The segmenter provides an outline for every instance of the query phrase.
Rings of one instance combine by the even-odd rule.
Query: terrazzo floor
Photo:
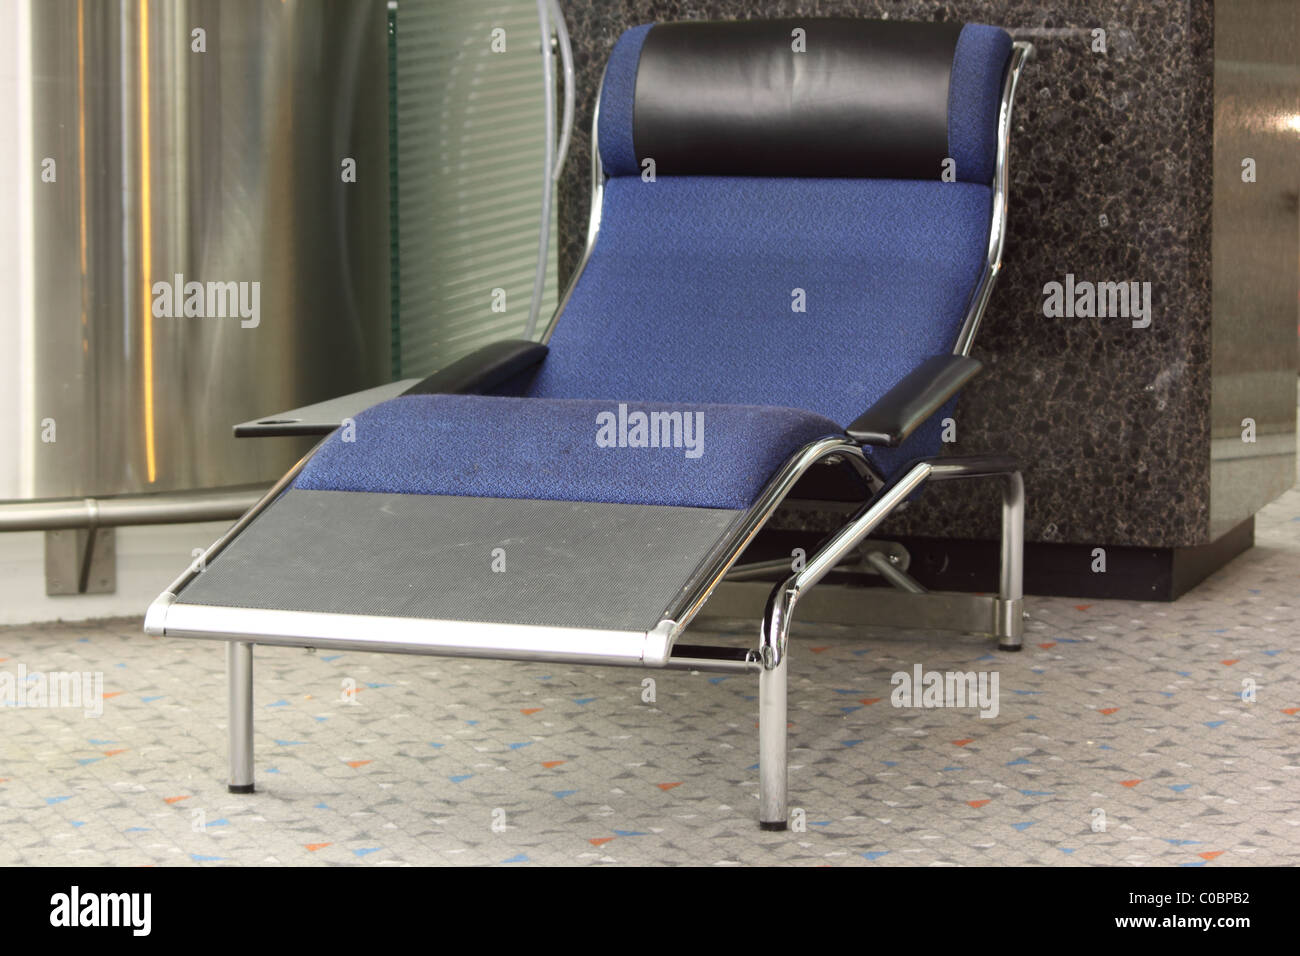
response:
[[[55,670],[103,675],[102,716],[77,708],[0,706],[0,864],[142,865],[735,864],[934,865],[1009,864],[1174,866],[1300,864],[1300,491],[1292,490],[1257,516],[1257,546],[1174,604],[1032,598],[1025,651],[1006,655],[977,637],[796,625],[790,684],[790,792],[796,828],[781,834],[757,829],[757,682],[755,677],[257,648],[255,672],[257,794],[237,797],[226,792],[224,657],[220,644],[146,638],[135,619],[0,629],[0,672],[12,681]],[[893,707],[891,674],[927,670],[983,673],[998,678],[998,716],[986,719],[977,708]],[[725,631],[746,645],[751,624]]]

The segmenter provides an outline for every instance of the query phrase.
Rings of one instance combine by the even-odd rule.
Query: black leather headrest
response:
[[[814,176],[939,179],[944,159],[958,156],[957,178],[988,182],[1001,78],[1011,45],[1009,35],[996,28],[956,23],[920,23],[842,18],[791,18],[774,20],[673,22],[635,28],[624,35],[611,56],[602,98],[601,145],[608,172],[615,175],[630,173],[650,157],[658,175]]]

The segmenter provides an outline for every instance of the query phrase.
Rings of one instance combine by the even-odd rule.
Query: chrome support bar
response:
[[[725,582],[747,581],[766,577],[776,572],[783,572],[788,573],[792,568],[792,561],[788,558],[777,558],[768,560],[734,565],[725,575]]]
[[[1007,456],[984,455],[978,456],[939,458],[929,460],[932,467],[931,480],[936,481],[971,478],[1004,476],[1017,470],[1018,464],[1014,458]]]
[[[1006,651],[1018,651],[1022,648],[1024,625],[1027,615],[1024,609],[1023,600],[1005,600],[997,597],[994,601],[994,614],[993,633],[998,639],[998,649]]]
[[[263,493],[262,487],[232,490],[98,498],[56,499],[40,501],[0,502],[0,532],[65,530],[226,520],[237,518],[257,502]]]
[[[910,591],[925,590],[906,571],[910,557],[905,548],[896,542],[884,541],[866,541],[863,545],[856,561],[845,560],[836,570],[881,575],[901,589]],[[729,583],[785,577],[796,568],[791,556],[734,564],[726,573],[724,582]],[[846,510],[851,513],[861,507],[861,503],[845,502]]]
[[[865,557],[865,564],[899,590],[915,594],[925,594],[927,589],[895,564],[883,551],[869,551]]]
[[[798,607],[800,621],[891,630],[953,631],[988,636],[999,635],[998,616],[1005,612],[1004,603],[997,595],[931,590],[920,593],[905,592],[894,588],[832,583],[828,580],[801,596]],[[771,583],[759,581],[725,581],[692,625],[702,634],[727,626],[733,621],[760,619],[770,596]]]
[[[728,673],[749,673],[761,671],[761,664],[756,651],[752,649],[680,644],[673,647],[672,655],[664,666],[668,669]]]

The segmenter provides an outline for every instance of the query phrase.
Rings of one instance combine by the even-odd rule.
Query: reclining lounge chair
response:
[[[1020,645],[1023,493],[1017,465],[1008,459],[941,457],[940,421],[980,364],[969,353],[1001,263],[1007,200],[1007,157],[1013,89],[1030,48],[996,28],[974,25],[803,19],[771,21],[667,23],[628,30],[608,59],[593,127],[592,209],[586,254],[542,342],[498,342],[413,385],[405,382],[238,428],[245,434],[329,434],[148,608],[147,633],[227,641],[231,791],[253,790],[251,669],[253,644],[759,673],[760,687],[760,822],[765,829],[785,829],[788,635],[796,605],[927,481],[991,476],[1004,482],[1001,584],[998,596],[928,594],[898,566],[873,562],[895,588],[854,588],[849,620],[986,632],[1011,651]],[[740,562],[748,547],[798,481],[814,468],[836,468],[857,480],[861,504],[806,562]],[[678,639],[707,604],[738,608],[755,587],[770,593],[752,649],[692,645]]]

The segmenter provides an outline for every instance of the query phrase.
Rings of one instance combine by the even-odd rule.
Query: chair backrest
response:
[[[988,250],[999,105],[1012,40],[1005,31],[988,26],[837,19],[673,23],[635,27],[620,38],[609,59],[602,87],[597,131],[605,181],[598,238],[549,339],[552,351],[527,393],[535,396],[792,406],[812,410],[846,425],[926,357],[951,351]]]

